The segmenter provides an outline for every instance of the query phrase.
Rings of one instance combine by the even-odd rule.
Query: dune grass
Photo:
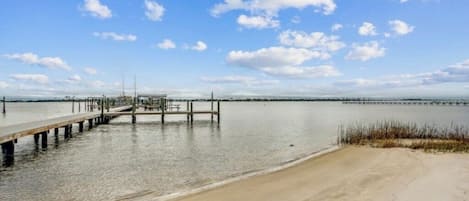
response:
[[[387,148],[398,147],[402,147],[414,149],[422,149],[428,151],[457,152],[469,152],[469,130],[462,126],[452,124],[447,127],[442,127],[432,124],[425,124],[420,126],[416,123],[396,121],[380,121],[370,124],[357,123],[346,127],[340,126],[339,131],[338,144],[366,145],[370,145],[374,147]]]

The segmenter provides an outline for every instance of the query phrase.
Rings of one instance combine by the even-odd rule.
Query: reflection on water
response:
[[[0,169],[0,200],[110,200],[131,195],[141,195],[151,192],[162,194],[191,188],[245,173],[270,167],[301,157],[328,146],[335,141],[338,125],[360,121],[369,122],[384,119],[393,119],[423,123],[449,124],[450,123],[463,124],[469,120],[469,107],[381,105],[344,105],[338,103],[294,102],[231,102],[222,104],[222,124],[210,124],[210,115],[198,115],[193,125],[187,124],[185,116],[168,116],[164,125],[160,124],[160,116],[137,116],[137,124],[132,126],[130,117],[126,116],[117,118],[107,125],[103,125],[78,135],[75,126],[72,140],[64,142],[62,132],[56,144],[53,134],[49,134],[49,145],[47,150],[36,149],[32,136],[20,139],[16,145],[15,166]],[[40,116],[40,111],[53,108],[47,104],[28,103],[17,108],[34,108],[28,117],[18,118],[11,109],[0,125],[6,125]],[[208,104],[198,103],[194,105],[197,110],[210,108]],[[66,114],[71,108],[64,104],[59,114]],[[57,115],[52,112],[47,113],[51,115]]]

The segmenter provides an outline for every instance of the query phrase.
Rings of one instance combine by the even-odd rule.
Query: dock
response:
[[[469,101],[465,100],[357,100],[355,101],[344,101],[341,103],[346,104],[352,104],[373,105],[382,104],[391,105],[437,105],[458,106],[469,106]]]
[[[168,110],[172,108],[167,105],[167,100],[160,99],[160,107],[156,108],[159,111],[137,111],[137,108],[146,107],[136,103],[138,99],[135,99],[131,105],[117,106],[111,109],[111,102],[115,102],[115,100],[103,97],[104,98],[93,98],[89,99],[72,101],[72,112],[75,112],[74,105],[76,102],[81,109],[81,102],[85,102],[84,109],[85,113],[81,113],[59,117],[36,121],[17,124],[8,126],[0,127],[0,142],[4,158],[3,165],[8,166],[14,163],[14,152],[15,144],[19,139],[24,137],[33,136],[35,144],[38,148],[40,144],[42,148],[46,150],[48,143],[48,135],[52,130],[57,141],[59,137],[59,129],[63,129],[64,139],[67,140],[73,136],[72,129],[73,125],[77,124],[79,133],[83,132],[86,124],[89,130],[100,124],[105,124],[109,123],[111,119],[121,116],[132,116],[132,124],[137,123],[137,116],[146,115],[157,115],[161,116],[161,123],[165,124],[165,116],[170,115],[183,115],[187,116],[187,121],[192,124],[194,120],[194,115],[203,114],[207,114],[211,115],[211,122],[214,123],[214,116],[217,116],[217,123],[220,123],[220,102],[217,100],[217,109],[215,112],[213,97],[211,103],[211,110],[202,110],[198,111],[194,110],[193,101],[187,101],[187,110],[179,111],[179,106],[177,111]],[[41,137],[41,143],[39,143],[40,139]]]

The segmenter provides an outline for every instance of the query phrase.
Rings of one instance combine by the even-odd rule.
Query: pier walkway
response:
[[[136,124],[136,117],[140,115],[161,115],[161,121],[164,125],[166,115],[186,115],[188,122],[193,123],[194,115],[203,114],[210,114],[212,123],[215,115],[219,124],[220,121],[220,101],[217,102],[217,109],[215,112],[213,101],[211,103],[211,110],[195,111],[192,102],[187,101],[187,111],[167,111],[165,103],[161,106],[159,111],[136,111],[140,106],[136,104],[112,108],[109,107],[109,103],[107,100],[107,107],[104,107],[104,101],[102,101],[100,109],[96,112],[90,112],[71,115],[24,123],[0,127],[0,142],[4,158],[3,161],[3,165],[8,166],[14,163],[14,149],[18,139],[27,136],[33,136],[36,147],[38,147],[40,138],[41,138],[41,148],[46,149],[48,145],[48,135],[52,129],[53,130],[55,139],[58,140],[60,127],[64,129],[63,133],[64,139],[68,139],[72,137],[72,128],[73,124],[78,124],[78,132],[83,132],[86,121],[89,129],[93,129],[93,125],[106,124],[112,119],[119,116],[128,115],[132,116],[132,123]],[[88,111],[94,111],[92,106]]]

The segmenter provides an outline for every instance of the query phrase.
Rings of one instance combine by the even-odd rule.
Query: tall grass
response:
[[[356,123],[347,127],[341,126],[339,128],[338,144],[370,145],[385,148],[392,147],[406,147],[416,149],[434,150],[443,151],[459,151],[469,152],[469,130],[463,126],[452,124],[446,127],[441,127],[434,124],[429,124],[419,125],[411,122],[391,121],[380,121],[370,124]]]

